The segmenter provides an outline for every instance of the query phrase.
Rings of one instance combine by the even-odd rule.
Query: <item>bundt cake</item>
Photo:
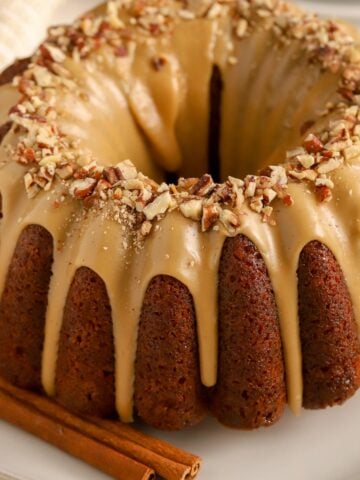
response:
[[[360,350],[358,332],[360,317],[360,50],[345,25],[321,20],[281,0],[116,0],[100,6],[69,26],[54,26],[32,58],[17,62],[0,76],[0,188],[2,203],[0,262],[0,375],[22,388],[42,390],[73,411],[109,417],[117,413],[125,423],[137,417],[160,429],[179,429],[198,423],[208,411],[225,425],[247,429],[270,425],[279,419],[287,402],[295,414],[304,408],[320,408],[345,402],[360,386]]]

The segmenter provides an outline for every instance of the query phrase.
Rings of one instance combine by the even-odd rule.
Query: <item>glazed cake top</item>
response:
[[[15,143],[7,145],[8,161],[16,161],[25,166],[24,183],[29,198],[34,198],[41,190],[50,191],[56,181],[63,184],[63,196],[69,195],[84,202],[87,207],[102,208],[105,203],[111,204],[113,218],[135,229],[143,237],[150,233],[153,222],[172,210],[179,210],[185,217],[201,222],[202,231],[219,228],[227,234],[234,235],[241,224],[245,206],[260,214],[263,221],[275,224],[273,205],[277,198],[290,207],[294,201],[288,190],[289,183],[305,181],[321,201],[331,201],[333,187],[332,172],[360,155],[360,52],[345,27],[331,21],[323,21],[281,1],[272,0],[181,1],[123,1],[109,1],[106,6],[85,15],[71,26],[51,28],[47,39],[36,52],[25,72],[13,81],[22,97],[11,110],[8,118],[18,135]],[[206,173],[199,178],[180,178],[176,184],[155,181],[143,172],[135,158],[125,159],[113,165],[105,165],[102,158],[84,150],[76,139],[63,132],[58,120],[59,116],[57,97],[60,91],[73,91],[82,101],[87,102],[87,93],[74,69],[68,68],[69,59],[80,65],[92,57],[98,64],[113,61],[120,72],[132,56],[135,44],[157,45],[160,39],[164,44],[179,22],[215,22],[219,38],[226,31],[230,31],[221,62],[234,67],[238,60],[234,52],[234,45],[251,34],[254,28],[271,31],[279,46],[293,42],[299,43],[308,61],[338,76],[338,101],[328,103],[318,115],[317,125],[303,125],[304,135],[302,144],[288,151],[278,164],[264,169],[260,175],[248,175],[242,179],[229,176],[219,185]],[[181,164],[182,159],[178,149],[171,147],[157,155],[157,161],[161,168],[174,172]],[[155,47],[150,67],[161,76],[171,61],[166,54],[158,53]]]

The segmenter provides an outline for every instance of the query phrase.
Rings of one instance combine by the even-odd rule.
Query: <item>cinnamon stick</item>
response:
[[[126,424],[109,420],[96,418],[91,420],[105,429],[114,433],[133,442],[135,442],[165,458],[186,465],[190,467],[190,478],[195,478],[199,471],[201,464],[201,459],[200,457],[174,446],[164,441],[146,434],[133,428]]]
[[[35,394],[31,392],[14,387],[0,378],[0,389],[6,392],[19,401],[36,409],[42,414],[50,417],[58,422],[95,440],[122,454],[150,467],[165,480],[184,480],[188,478],[194,478],[198,472],[200,464],[199,457],[172,446],[163,441],[151,437],[135,430],[129,426],[122,424],[118,421],[103,420],[92,418],[82,418],[71,413],[56,403],[46,397]]]
[[[4,420],[17,426],[37,436],[43,440],[82,460],[118,480],[149,480],[155,478],[154,471],[150,468],[112,449],[100,442],[86,436],[64,425],[44,414],[0,388],[0,417]]]

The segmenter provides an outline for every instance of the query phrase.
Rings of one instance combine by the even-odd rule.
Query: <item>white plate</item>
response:
[[[191,430],[173,434],[169,434],[149,431],[179,446],[201,455],[205,459],[199,480],[228,480],[232,479],[257,480],[360,480],[360,393],[341,407],[315,412],[306,411],[297,419],[287,411],[281,421],[273,427],[252,432],[233,431],[222,427],[210,419]],[[0,468],[21,476],[26,480],[105,480],[109,478],[93,469],[32,436],[0,421]],[[360,23],[360,11],[359,0],[309,2],[304,0],[301,3],[328,15],[341,16]],[[56,12],[52,18],[55,23],[69,20],[79,13],[96,4],[98,0],[78,0],[74,2],[67,0]]]
[[[178,446],[201,455],[204,461],[199,480],[351,480],[360,480],[360,428],[360,393],[343,406],[321,411],[304,411],[298,419],[287,411],[279,423],[270,428],[250,432],[236,431],[225,428],[210,419],[190,430],[171,434],[147,431],[163,438]],[[109,478],[36,438],[6,424],[0,422],[0,467],[22,476],[27,480],[105,480]]]

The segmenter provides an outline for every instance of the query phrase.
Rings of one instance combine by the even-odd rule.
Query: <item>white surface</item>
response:
[[[0,47],[0,70],[9,64],[13,62],[16,57],[30,55],[38,43],[40,37],[44,36],[46,31],[46,27],[50,19],[54,8],[63,0],[0,0],[0,36],[1,40]]]
[[[174,434],[155,433],[179,446],[199,454],[205,459],[202,471],[198,478],[204,480],[360,480],[360,393],[342,407],[313,412],[304,412],[298,419],[287,412],[278,424],[268,429],[252,432],[238,432],[223,428],[211,419],[191,430]],[[23,476],[25,480],[107,480],[106,476],[35,438],[0,421],[0,468]],[[360,0],[348,0],[344,2],[328,1],[311,2],[303,0],[302,4],[321,11],[321,13],[360,22]],[[53,22],[62,22],[95,5],[98,0],[67,0],[59,7],[53,16]],[[6,0],[7,5],[14,0]],[[49,0],[43,0],[44,4]]]
[[[68,0],[0,0],[0,31],[1,35],[0,52],[0,70],[12,62],[16,57],[29,55],[45,34],[46,23],[59,23],[71,20],[81,13],[99,3],[101,0],[77,0],[76,2]],[[360,27],[360,0],[319,0],[315,2],[311,0],[298,0],[299,4],[310,10],[315,11],[325,16],[345,19],[347,21],[357,23]]]
[[[360,0],[319,0],[315,1],[311,0],[298,0],[296,1],[307,9],[314,11],[324,16],[330,17],[341,18],[347,20],[347,21],[356,23],[360,26]]]
[[[224,428],[212,420],[208,420],[197,427],[187,431],[170,434],[155,432],[161,437],[202,456],[204,463],[198,480],[360,480],[360,474],[360,393],[341,407],[320,411],[306,411],[298,418],[287,412],[280,422],[271,428],[250,432],[235,431]],[[34,437],[0,422],[0,467],[23,476],[25,480],[105,480],[109,478]]]

